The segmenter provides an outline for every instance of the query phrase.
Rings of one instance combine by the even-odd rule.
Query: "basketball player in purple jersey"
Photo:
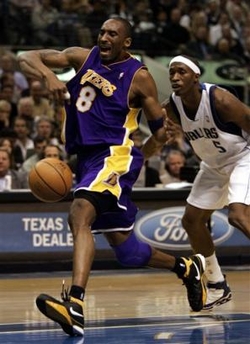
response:
[[[56,100],[61,101],[67,98],[65,102],[66,116],[64,122],[63,136],[65,140],[65,146],[68,153],[77,155],[77,184],[74,191],[74,199],[71,206],[68,219],[74,242],[72,283],[69,293],[64,293],[62,302],[46,294],[39,295],[36,300],[39,310],[49,318],[59,323],[64,331],[70,335],[84,335],[83,300],[95,251],[93,233],[103,233],[113,250],[119,262],[125,266],[134,267],[144,266],[167,269],[176,273],[186,286],[190,307],[197,312],[202,309],[206,300],[206,291],[202,277],[205,267],[205,258],[199,254],[189,257],[176,258],[157,250],[138,240],[133,231],[137,208],[131,201],[132,187],[138,176],[144,160],[150,157],[171,139],[172,123],[167,121],[168,126],[167,135],[163,123],[163,110],[158,100],[156,85],[147,68],[127,51],[131,44],[131,24],[120,17],[105,21],[100,30],[97,45],[90,50],[78,47],[68,48],[62,51],[48,50],[40,50],[23,53],[19,58],[20,66],[26,75],[43,80]],[[141,109],[145,114],[152,134],[140,151],[129,137],[138,127]],[[72,66],[76,70],[76,74],[66,85],[60,81],[51,69],[56,68],[64,68]]]
[[[209,310],[230,300],[231,296],[231,291],[222,273],[215,254],[215,249],[212,237],[207,226],[207,222],[215,210],[228,206],[228,217],[230,224],[241,230],[250,239],[250,109],[230,92],[216,85],[207,83],[201,83],[199,79],[201,73],[198,61],[186,56],[179,55],[173,58],[169,65],[169,78],[172,86],[173,92],[169,99],[163,105],[166,109],[169,117],[180,123],[186,137],[194,151],[201,160],[200,170],[195,180],[190,194],[187,200],[187,206],[182,220],[183,226],[189,235],[189,239],[195,252],[200,252],[205,256],[207,268],[205,274],[207,281],[207,301],[204,309]]]

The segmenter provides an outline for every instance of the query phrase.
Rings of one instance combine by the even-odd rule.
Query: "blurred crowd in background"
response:
[[[100,27],[106,19],[118,16],[128,19],[133,26],[133,39],[132,50],[141,51],[151,57],[160,56],[173,56],[177,54],[187,54],[206,61],[230,58],[245,66],[250,70],[250,1],[234,0],[142,0],[136,1],[126,0],[2,0],[0,4],[0,171],[0,191],[28,187],[27,180],[28,173],[37,161],[45,157],[57,157],[66,161],[74,174],[75,158],[67,156],[60,138],[60,132],[63,109],[61,105],[54,102],[44,85],[40,81],[27,79],[19,70],[16,59],[16,52],[20,50],[40,48],[62,48],[77,45],[90,48],[95,44]],[[160,187],[167,184],[188,179],[183,173],[183,167],[196,169],[200,160],[194,156],[184,137],[179,137],[174,145],[166,147],[154,157],[144,166],[135,187],[154,186]],[[139,130],[132,136],[136,145],[141,146],[145,137]]]
[[[116,16],[120,16],[129,20],[133,26],[133,49],[145,51],[149,56],[162,55],[174,55],[178,53],[186,53],[205,60],[222,58],[228,56],[250,64],[250,6],[249,1],[239,0],[142,0],[136,1],[128,0],[1,0],[0,7],[0,22],[1,28],[0,45],[27,46],[64,47],[74,45],[90,47],[95,43],[101,25],[106,19]]]

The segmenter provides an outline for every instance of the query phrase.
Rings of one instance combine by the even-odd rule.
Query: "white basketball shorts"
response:
[[[231,203],[242,203],[250,206],[250,150],[249,153],[240,158],[234,165],[228,166],[222,169],[211,168],[203,162],[201,163],[200,170],[196,177],[191,191],[187,199],[188,203],[198,208],[212,210],[221,209]]]

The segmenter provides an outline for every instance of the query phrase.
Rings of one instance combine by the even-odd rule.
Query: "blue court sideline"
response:
[[[74,344],[115,344],[119,343],[140,344],[209,344],[247,344],[250,340],[250,314],[239,313],[237,314],[216,314],[208,313],[186,317],[167,317],[140,319],[140,318],[108,320],[98,322],[90,321],[86,323],[85,334],[84,338],[78,337],[69,337],[63,333],[60,327],[51,323],[44,322],[38,323],[27,323],[5,324],[0,324],[0,342],[5,344],[20,343],[31,344],[29,343],[46,344],[50,343],[57,344]]]

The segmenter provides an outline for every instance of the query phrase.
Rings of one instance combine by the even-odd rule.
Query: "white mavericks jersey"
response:
[[[186,114],[184,110],[181,98],[173,93],[170,98],[170,102],[177,117],[180,119],[183,130],[187,139],[190,143],[194,151],[200,159],[213,168],[222,168],[235,163],[240,158],[249,153],[250,147],[250,143],[249,136],[238,126],[232,123],[222,123],[219,118],[214,105],[213,91],[216,85],[207,83],[202,83],[202,97],[196,114],[194,120],[191,120]]]

